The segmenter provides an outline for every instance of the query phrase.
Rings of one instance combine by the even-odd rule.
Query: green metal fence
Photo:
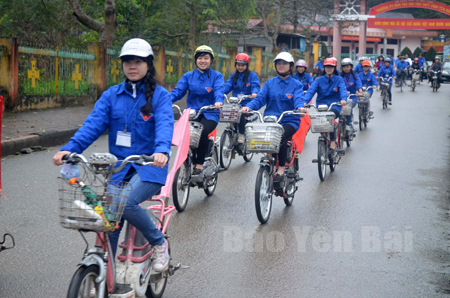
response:
[[[275,75],[275,72],[273,68],[273,61],[275,56],[273,53],[263,52],[262,53],[262,76],[271,76]]]
[[[124,81],[125,77],[122,70],[121,59],[119,58],[120,50],[115,48],[108,47],[107,49],[106,70],[106,82],[107,88],[120,83]]]
[[[36,48],[21,46],[19,52],[18,95],[49,95],[53,94],[72,95],[76,95],[91,94],[95,89],[93,86],[93,60],[95,60],[95,55],[90,54],[85,50],[80,49],[74,50],[54,48]]]

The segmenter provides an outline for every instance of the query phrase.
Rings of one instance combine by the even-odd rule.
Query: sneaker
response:
[[[389,101],[388,104],[391,105],[392,105],[392,101]]]
[[[152,267],[154,271],[159,272],[161,272],[167,269],[169,265],[169,259],[170,259],[168,251],[168,244],[166,239],[164,239],[164,243],[160,245],[157,245],[153,246],[154,252],[153,256],[154,258],[152,263]]]
[[[369,111],[369,116],[373,116],[373,111]]]
[[[245,141],[245,134],[239,134],[238,137],[238,143],[243,144]]]
[[[346,125],[346,129],[347,131],[351,131],[351,126],[350,125]]]

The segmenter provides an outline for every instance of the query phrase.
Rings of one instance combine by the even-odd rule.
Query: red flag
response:
[[[1,131],[2,127],[3,109],[3,104],[4,104],[3,100],[3,96],[0,95],[0,141],[1,139]],[[1,180],[1,142],[0,144],[0,199],[2,195],[5,199],[6,197],[2,189]]]
[[[180,118],[177,122],[174,128],[172,143],[173,145],[178,147],[175,158],[173,166],[168,175],[166,181],[165,186],[161,190],[161,195],[165,197],[170,197],[172,186],[175,174],[185,160],[186,160],[190,145],[190,137],[189,120],[190,108],[186,109]]]
[[[215,129],[208,135],[208,139],[209,137],[213,137],[215,142],[216,139],[217,129]]]
[[[292,138],[293,142],[296,144],[296,148],[300,155],[304,146],[304,143],[307,133],[309,130],[311,124],[311,120],[308,114],[307,114],[301,119],[301,123],[299,128]],[[310,104],[312,103],[312,99],[309,103]]]

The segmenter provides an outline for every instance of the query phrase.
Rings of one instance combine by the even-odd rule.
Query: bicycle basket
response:
[[[201,123],[193,121],[191,121],[189,122],[190,132],[190,147],[191,149],[195,149],[198,148],[200,140],[201,135],[204,127],[203,126]]]
[[[370,94],[369,92],[365,92],[364,91],[363,96],[357,98],[357,102],[360,103],[368,103],[370,98]]]
[[[281,139],[284,133],[284,129],[280,124],[276,123],[250,123],[246,125],[245,129],[246,135],[246,151],[253,153],[278,153],[280,148]]]
[[[387,90],[388,89],[390,84],[388,83],[382,82],[381,85],[381,89],[383,90]]]
[[[416,81],[420,80],[420,73],[414,73],[412,77],[412,79]]]
[[[334,124],[335,114],[332,112],[320,112],[316,113],[309,113],[309,115],[311,119],[311,132],[316,133],[320,133],[333,132],[334,130]]]
[[[105,186],[97,180],[93,185],[87,185],[82,187],[78,184],[70,185],[67,180],[61,179],[62,184],[59,190],[60,212],[60,223],[62,227],[70,229],[85,230],[101,232],[113,232],[116,228],[121,219],[128,197],[129,191],[131,190],[131,186],[128,182],[111,181]]]
[[[239,105],[235,104],[225,104],[227,105],[223,105],[223,106],[220,113],[220,122],[229,123],[238,123],[240,122],[241,114],[241,108]]]
[[[347,105],[341,108],[341,110],[340,115],[344,116],[348,116],[351,115],[352,108],[348,105]]]

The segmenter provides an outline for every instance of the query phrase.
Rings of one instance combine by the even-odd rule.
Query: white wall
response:
[[[401,40],[401,50],[403,50],[403,48],[408,47],[411,51],[412,53],[418,46],[420,49],[421,45],[421,37],[410,36],[406,36],[406,38]]]

